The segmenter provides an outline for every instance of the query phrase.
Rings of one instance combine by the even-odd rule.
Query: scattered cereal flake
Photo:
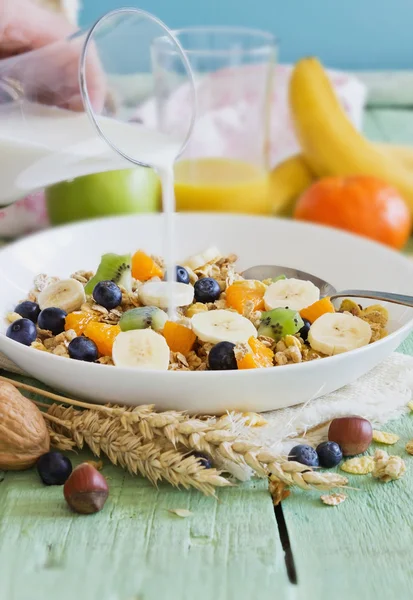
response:
[[[413,455],[413,440],[411,440],[406,444],[405,448],[408,453],[412,455]]]
[[[321,501],[326,505],[332,506],[336,506],[340,504],[346,500],[347,496],[344,494],[337,493],[333,493],[329,495],[322,495],[321,497]]]
[[[362,456],[353,458],[346,461],[340,466],[341,470],[353,474],[362,475],[367,474],[372,472],[374,468],[374,460],[372,456]]]
[[[253,412],[246,412],[242,413],[242,415],[245,419],[245,426],[255,427],[259,427],[264,426],[268,424],[268,421],[260,414]]]
[[[277,506],[290,495],[290,491],[287,488],[286,484],[282,482],[270,480],[269,486],[269,490],[272,497],[274,507]]]
[[[391,433],[377,430],[373,430],[373,441],[384,444],[391,445],[395,444],[400,438],[398,435]]]
[[[377,478],[386,483],[390,481],[398,479],[402,477],[406,471],[406,467],[405,463],[401,457],[394,455],[388,455],[388,453],[383,450],[376,450],[374,457],[374,464],[373,477]]]
[[[89,460],[87,461],[85,461],[85,462],[93,467],[97,470],[99,471],[102,470],[103,466],[103,461],[101,460],[97,461]]]
[[[408,408],[412,411],[413,411],[413,401],[410,401],[407,405]]]
[[[181,518],[186,518],[192,516],[193,514],[192,512],[186,509],[182,509],[176,508],[178,509],[168,509],[168,512],[175,514]]]

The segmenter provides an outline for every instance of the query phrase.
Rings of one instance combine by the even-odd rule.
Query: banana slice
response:
[[[112,356],[115,366],[126,367],[130,367],[138,369],[155,370],[167,370],[169,365],[170,350],[166,341],[163,336],[150,329],[144,329],[142,330],[132,330],[120,333],[116,336],[112,351]]]
[[[193,316],[191,320],[193,331],[202,342],[218,343],[224,341],[235,343],[240,343],[247,342],[250,337],[257,337],[257,331],[253,324],[246,318],[235,312],[224,310],[211,310],[213,311],[197,313]]]
[[[290,278],[279,280],[271,284],[267,289],[264,296],[265,307],[267,311],[277,308],[287,308],[299,311],[320,299],[320,291],[311,281]]]
[[[372,335],[372,331],[369,324],[358,317],[349,314],[339,313],[326,313],[318,318],[311,326],[308,335],[308,341],[314,350],[330,356],[352,350],[369,344]]]
[[[77,311],[86,300],[84,288],[80,282],[70,278],[65,280],[60,280],[47,286],[38,296],[38,303],[41,310],[51,307],[61,308],[63,310],[68,313],[75,311]]]
[[[184,262],[184,266],[187,266],[194,271],[201,268],[209,263],[215,262],[221,258],[222,256],[219,250],[215,247],[210,247],[202,253],[194,255],[190,257]]]
[[[148,282],[142,285],[139,289],[139,300],[146,306],[155,306],[164,309],[168,309],[169,290],[168,289],[169,283],[164,281],[160,282]],[[173,290],[173,295],[174,305],[177,307],[189,306],[193,302],[194,294],[194,289],[192,285],[178,282],[172,282]]]

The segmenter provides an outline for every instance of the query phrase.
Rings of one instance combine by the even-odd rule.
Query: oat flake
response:
[[[344,494],[336,493],[332,493],[334,494],[326,495],[322,495],[321,497],[321,501],[326,505],[332,506],[336,506],[340,504],[346,500],[347,496]]]

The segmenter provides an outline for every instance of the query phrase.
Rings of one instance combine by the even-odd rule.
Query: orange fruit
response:
[[[93,314],[87,312],[79,311],[75,311],[67,315],[65,319],[65,331],[74,330],[79,337],[83,332],[89,322],[94,320]]]
[[[248,341],[248,344],[251,350],[239,360],[237,359],[238,369],[251,369],[272,367],[274,354],[271,349],[266,347],[262,342],[252,336]]]
[[[301,220],[309,221],[342,229],[367,237],[397,249],[402,248],[408,239],[411,229],[411,216],[407,205],[396,189],[379,179],[369,176],[354,176],[350,177],[328,177],[321,179],[310,186],[299,199],[295,208],[294,217]]]
[[[131,265],[132,269],[132,276],[136,279],[140,281],[146,281],[156,276],[162,278],[164,274],[162,269],[151,257],[141,250],[138,250],[132,257],[132,261]]]
[[[244,280],[242,281],[236,281],[227,288],[226,293],[226,301],[228,306],[235,309],[242,315],[248,301],[253,303],[253,310],[264,310],[265,308],[263,299],[267,287],[260,281],[254,280]]]
[[[325,297],[305,308],[300,311],[300,316],[305,319],[312,323],[321,316],[326,313],[334,313],[335,309],[329,297]]]
[[[171,321],[167,321],[162,332],[170,349],[174,352],[179,352],[184,355],[186,355],[191,351],[196,340],[196,335],[192,330],[185,326]]]
[[[120,327],[117,325],[113,325],[92,321],[87,324],[83,334],[94,341],[98,349],[99,353],[103,356],[111,356],[113,344],[116,337],[121,331]]]

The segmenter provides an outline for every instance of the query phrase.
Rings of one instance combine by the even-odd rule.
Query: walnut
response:
[[[9,470],[23,470],[32,467],[40,456],[49,451],[50,441],[49,434],[43,416],[34,403],[27,399],[12,385],[6,382],[0,382],[0,469]]]

